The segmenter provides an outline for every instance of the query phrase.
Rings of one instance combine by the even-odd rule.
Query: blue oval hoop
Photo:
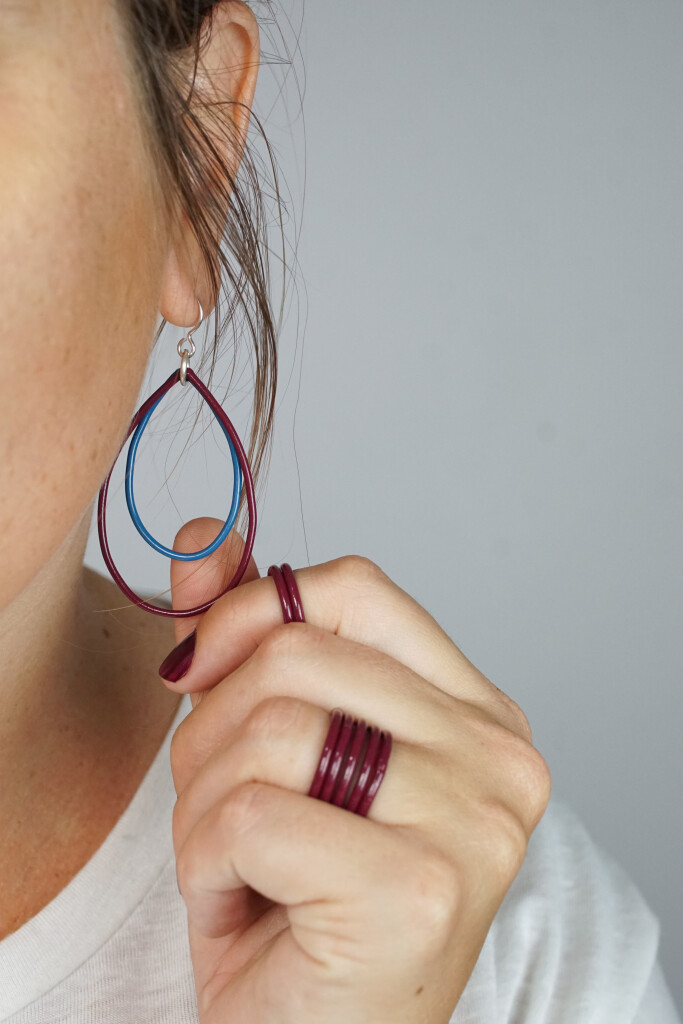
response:
[[[214,552],[223,542],[233,527],[236,520],[243,480],[241,468],[233,442],[226,428],[216,416],[230,447],[234,476],[232,501],[228,518],[213,542],[200,551],[186,553],[178,552],[164,546],[152,536],[141,521],[135,502],[133,491],[133,479],[135,459],[140,439],[154,410],[164,396],[162,396],[150,407],[136,428],[128,450],[126,466],[125,485],[126,501],[130,515],[138,531],[150,546],[160,553],[175,560],[190,561],[206,557]]]

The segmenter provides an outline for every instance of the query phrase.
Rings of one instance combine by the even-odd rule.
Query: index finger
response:
[[[463,700],[498,703],[502,697],[510,700],[473,665],[447,635],[432,616],[370,560],[362,556],[350,555],[294,571],[307,621],[315,626],[386,653],[446,692]],[[250,657],[273,628],[283,622],[282,609],[273,580],[266,576],[243,584],[219,598],[204,614],[198,624],[195,654],[190,668],[177,684],[169,684],[175,691],[196,692],[216,685],[217,680],[231,673]]]

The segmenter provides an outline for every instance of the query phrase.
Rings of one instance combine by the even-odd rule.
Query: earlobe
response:
[[[258,73],[260,50],[258,23],[251,9],[241,0],[221,0],[211,9],[211,30],[202,29],[202,47],[193,89],[197,97],[196,111],[201,120],[202,103],[212,103],[213,117],[221,119],[219,130],[211,117],[202,120],[205,128],[225,164],[230,179],[221,183],[228,195],[242,159]],[[207,316],[218,298],[213,294],[197,239],[186,211],[182,210],[169,241],[169,248],[159,306],[161,315],[171,323],[189,327],[196,322],[198,296]],[[234,126],[225,123],[229,117]]]
[[[190,247],[184,255],[178,252],[179,242],[170,243],[159,302],[160,313],[168,322],[179,326],[190,327],[197,322],[197,297],[201,302],[207,317],[216,301],[209,301],[207,284],[198,278],[203,276],[201,269],[203,262],[199,253],[199,249],[193,234],[188,227],[189,239],[187,243]]]

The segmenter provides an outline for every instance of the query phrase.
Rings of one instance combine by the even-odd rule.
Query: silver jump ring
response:
[[[177,345],[177,353],[181,356],[180,381],[182,385],[186,385],[186,372],[189,365],[189,359],[195,354],[196,348],[192,336],[202,323],[204,318],[203,308],[199,299],[197,298],[199,309],[199,320],[188,332],[187,336],[181,339]],[[191,347],[189,350],[180,347],[187,341]]]
[[[184,385],[186,384],[186,371],[188,367],[190,355],[185,349],[181,354],[180,379],[181,384]]]

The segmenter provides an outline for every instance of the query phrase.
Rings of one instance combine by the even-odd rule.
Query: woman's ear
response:
[[[222,127],[219,134],[213,127],[211,118],[202,118],[199,104],[194,108],[202,124],[229,170],[231,181],[236,176],[244,151],[258,72],[260,53],[258,22],[250,7],[241,0],[221,0],[212,7],[212,25],[209,42],[203,43],[206,24],[202,29],[202,56],[198,64],[193,90],[205,101],[221,105],[213,108],[215,117],[231,118],[232,123]],[[217,298],[212,291],[199,246],[186,211],[180,210],[168,236],[168,251],[160,298],[160,313],[168,321],[179,326],[189,327],[196,323],[198,315],[197,298],[201,301],[205,317],[209,314]],[[227,195],[231,189],[221,168],[215,167],[211,176],[219,175]],[[193,77],[194,54],[186,61],[189,88]]]

